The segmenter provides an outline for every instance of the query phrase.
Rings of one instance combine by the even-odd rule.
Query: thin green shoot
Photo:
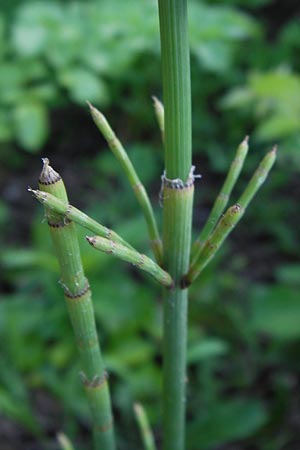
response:
[[[139,253],[111,240],[106,239],[99,236],[88,237],[87,235],[86,239],[92,247],[105,253],[110,254],[120,259],[130,263],[142,270],[148,273],[158,282],[167,288],[172,288],[174,283],[173,282],[172,277],[150,258],[143,254]]]

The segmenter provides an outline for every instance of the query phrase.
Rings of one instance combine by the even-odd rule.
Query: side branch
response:
[[[87,241],[96,249],[106,253],[111,254],[116,257],[122,260],[126,261],[130,263],[153,276],[159,283],[168,288],[173,288],[173,281],[170,275],[151,259],[145,255],[139,253],[134,250],[129,249],[121,244],[115,242],[98,236],[93,237],[86,237]]]
[[[196,261],[204,244],[209,237],[215,227],[227,205],[232,191],[240,174],[246,157],[248,152],[248,135],[238,147],[235,157],[231,165],[223,185],[217,197],[207,220],[199,236],[193,245],[191,251],[192,263]]]
[[[192,263],[188,272],[183,278],[182,283],[182,287],[185,288],[191,284],[199,275],[216,253],[226,238],[242,217],[247,207],[254,196],[267,177],[276,159],[276,147],[274,147],[272,151],[267,154],[261,162],[248,184],[245,190],[239,199],[237,204],[228,209],[225,214],[221,219],[213,232],[204,244],[196,260]]]
[[[139,403],[135,403],[134,406],[134,411],[135,415],[140,431],[144,446],[144,450],[156,450],[156,448],[153,435],[148,419],[146,412],[142,405]]]
[[[116,233],[112,230],[100,224],[96,221],[78,209],[71,205],[60,200],[53,195],[44,191],[34,190],[28,187],[28,191],[32,193],[35,198],[46,207],[53,211],[53,212],[61,215],[65,219],[69,219],[81,226],[96,234],[108,239],[118,242],[127,247],[132,249],[134,248]]]
[[[165,129],[164,122],[164,107],[162,103],[156,98],[158,97],[153,96],[152,99],[153,99],[154,109],[156,117],[161,133],[162,137],[162,141],[164,142],[164,127]]]
[[[136,171],[131,162],[126,151],[110,126],[104,115],[89,103],[88,103],[92,117],[96,125],[106,140],[111,150],[120,163],[127,177],[135,195],[143,211],[147,225],[150,238],[150,243],[157,262],[161,265],[163,257],[162,244],[160,239],[154,214],[148,195],[136,172]]]

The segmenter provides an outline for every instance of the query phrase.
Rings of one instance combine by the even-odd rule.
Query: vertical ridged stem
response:
[[[81,363],[81,376],[91,411],[93,422],[94,446],[95,450],[115,450],[115,446],[112,422],[112,416],[107,378],[99,345],[89,284],[84,274],[76,231],[74,223],[61,215],[54,212],[46,207],[45,212],[50,230],[51,236],[60,266],[61,282],[64,292],[68,310],[74,332]],[[40,189],[55,196],[64,202],[68,203],[67,194],[62,179],[48,164],[48,160],[44,160],[44,167],[39,182]]]
[[[185,446],[185,417],[186,355],[187,321],[187,307],[188,293],[187,289],[182,290],[179,286],[181,276],[188,266],[191,232],[191,218],[193,198],[193,186],[180,190],[164,189],[164,227],[163,240],[165,248],[166,265],[176,283],[175,288],[165,292],[164,303],[164,333],[163,356],[163,414],[164,450],[183,450]]]
[[[193,194],[193,185],[186,185],[191,169],[191,107],[190,72],[187,19],[187,0],[159,0],[159,11],[161,42],[163,86],[163,97],[165,112],[165,162],[166,176],[168,180],[180,179],[184,186],[180,189],[176,189],[172,182],[164,185],[163,194],[163,232],[164,266],[175,281],[175,289],[165,292],[164,305],[163,384],[163,450],[183,450],[185,446],[185,406],[186,360],[187,311],[187,291],[180,288],[180,279],[188,266],[190,249]]]
[[[191,165],[191,100],[190,77],[190,67],[188,37],[187,14],[187,0],[159,0],[159,16],[160,22],[161,44],[163,87],[163,99],[165,114],[165,166],[168,178],[179,178],[185,181],[188,177]]]

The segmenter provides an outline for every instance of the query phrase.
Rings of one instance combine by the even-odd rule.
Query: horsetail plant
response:
[[[157,262],[160,264],[162,263],[162,244],[160,239],[154,214],[148,195],[135,170],[132,163],[129,158],[127,153],[119,140],[110,126],[104,115],[88,102],[88,103],[92,117],[96,125],[106,140],[113,153],[120,163],[125,173],[144,214],[146,221],[150,238],[150,244]]]
[[[276,146],[263,159],[248,184],[245,190],[239,199],[237,204],[228,209],[225,214],[221,219],[212,234],[207,239],[203,245],[194,261],[190,266],[188,273],[184,277],[183,282],[183,286],[187,286],[193,282],[213,257],[231,231],[239,221],[245,212],[245,210],[256,193],[265,180],[275,161],[276,157]]]
[[[100,224],[94,220],[78,209],[71,205],[64,202],[55,196],[45,191],[35,190],[28,188],[28,192],[29,190],[39,202],[40,201],[46,207],[56,213],[60,215],[65,219],[68,219],[73,221],[84,228],[101,236],[105,238],[121,244],[129,248],[133,249],[134,248],[116,233],[112,230]]]
[[[51,236],[60,266],[61,277],[60,281],[63,288],[68,310],[75,336],[81,362],[81,377],[91,411],[93,422],[94,446],[96,450],[115,450],[115,444],[113,430],[113,423],[108,382],[100,349],[96,327],[89,283],[84,274],[80,255],[80,251],[74,223],[67,218],[45,207],[45,213],[49,227]],[[40,189],[55,196],[67,205],[68,199],[64,184],[59,174],[53,170],[49,163],[48,159],[43,159],[43,168],[39,180]]]
[[[248,135],[238,147],[235,157],[231,165],[223,185],[217,197],[207,220],[199,236],[193,245],[191,251],[192,261],[195,261],[199,255],[204,242],[207,240],[214,228],[227,205],[232,191],[243,167],[245,159],[247,155],[249,146],[248,145]]]
[[[164,106],[154,97],[155,112],[163,138],[165,158],[165,169],[162,176],[161,201],[163,211],[162,244],[149,198],[124,148],[102,113],[89,103],[90,111],[94,121],[121,165],[142,209],[147,223],[151,246],[156,261],[140,253],[113,231],[98,223],[70,204],[61,178],[44,159],[44,166],[40,179],[40,190],[31,190],[32,194],[44,205],[52,238],[61,269],[61,280],[81,359],[83,382],[94,420],[95,450],[115,450],[110,402],[107,379],[97,338],[89,285],[83,273],[74,223],[81,225],[96,235],[85,239],[96,249],[126,261],[147,272],[163,286],[163,390],[162,394],[163,438],[162,450],[185,450],[186,349],[187,331],[188,288],[202,272],[243,215],[251,200],[265,180],[275,161],[276,155],[275,148],[265,156],[236,204],[232,206],[222,215],[228,203],[230,195],[241,171],[248,151],[248,137],[240,144],[223,185],[197,241],[191,246],[192,214],[195,175],[192,163],[190,66],[188,36],[187,0],[158,0],[160,31]],[[147,421],[140,407],[136,407],[135,411],[143,436],[146,450],[156,449]]]
[[[170,275],[166,272],[151,259],[145,255],[141,254],[134,250],[132,250],[114,241],[102,238],[100,236],[88,237],[87,235],[86,239],[92,247],[105,253],[114,255],[120,259],[128,262],[148,273],[157,281],[163,286],[168,288],[172,288],[174,283]]]

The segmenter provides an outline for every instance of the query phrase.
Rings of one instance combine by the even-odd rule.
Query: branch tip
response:
[[[61,179],[60,175],[48,164],[50,163],[48,158],[42,158],[43,167],[40,175],[39,182],[42,184],[46,184],[46,185],[55,183]]]
[[[93,246],[94,246],[95,242],[95,238],[93,237],[87,236],[85,237],[89,244]]]
[[[93,111],[95,109],[93,105],[87,100],[86,101],[87,105],[88,105],[90,110]]]
[[[277,154],[278,146],[279,145],[275,144],[272,149],[271,152],[276,155]]]

